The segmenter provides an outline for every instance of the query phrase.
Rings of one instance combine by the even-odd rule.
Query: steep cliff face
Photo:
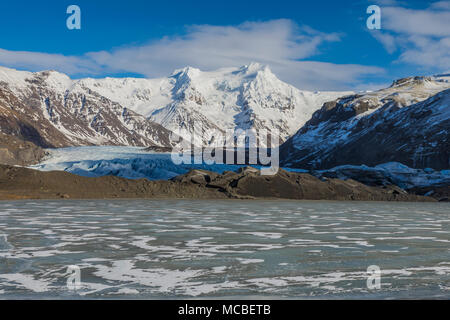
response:
[[[292,137],[280,148],[281,163],[285,166],[313,169],[327,169],[346,164],[375,166],[379,164],[396,161],[414,168],[448,169],[450,165],[449,159],[450,147],[450,86],[448,77],[417,77],[396,81],[391,87],[372,93],[352,95],[327,103]]]

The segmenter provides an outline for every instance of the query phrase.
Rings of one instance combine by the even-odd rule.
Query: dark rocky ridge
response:
[[[423,170],[415,169],[410,169],[407,171],[397,170],[394,168],[387,170],[378,167],[374,168],[346,166],[333,168],[332,170],[310,171],[310,174],[320,179],[335,179],[346,180],[351,179],[368,186],[381,187],[395,185],[410,193],[420,195],[428,195],[440,201],[448,201],[450,194],[450,176],[443,175],[439,172],[434,171],[430,169]]]
[[[166,198],[203,199],[284,199],[307,200],[353,200],[376,201],[437,201],[433,198],[409,194],[396,186],[373,187],[367,186],[353,180],[326,179],[322,180],[305,173],[291,173],[281,170],[275,176],[260,176],[258,170],[251,168],[242,169],[238,172],[226,172],[222,174],[199,170],[194,170],[184,175],[179,176],[169,181],[130,180],[113,176],[90,178],[78,176],[65,172],[42,172],[24,168],[0,165],[0,199],[6,200],[29,199],[55,199],[59,198],[74,199],[147,198],[151,199]]]
[[[410,193],[432,197],[437,200],[441,202],[450,202],[450,185],[445,185],[447,186],[436,186],[418,187],[412,188],[408,190]]]

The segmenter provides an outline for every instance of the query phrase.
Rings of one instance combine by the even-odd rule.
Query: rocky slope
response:
[[[281,165],[309,169],[327,169],[346,164],[373,166],[392,161],[400,162],[412,168],[423,168],[446,169],[450,168],[450,84],[448,75],[439,77],[419,77],[402,79],[393,83],[392,87],[374,92],[347,96],[325,104],[296,134],[280,147]]]
[[[432,198],[410,194],[395,186],[375,187],[369,187],[353,180],[344,181],[335,179],[321,180],[306,173],[289,173],[282,170],[275,176],[259,176],[259,170],[251,168],[243,168],[237,172],[226,172],[222,175],[202,170],[195,170],[169,181],[150,181],[146,179],[132,180],[111,176],[93,178],[83,177],[60,171],[42,172],[24,168],[0,165],[0,199],[55,199],[59,198],[72,199],[89,199],[96,198],[100,199],[121,198],[177,198],[200,199],[297,199],[320,200],[357,200],[402,201],[437,201]]]
[[[46,151],[31,142],[22,140],[13,136],[5,135],[0,133],[0,163],[12,165],[18,165],[25,166],[35,164],[39,162],[47,155]]]
[[[310,173],[320,179],[335,179],[346,180],[351,179],[369,186],[374,186],[381,187],[394,185],[414,194],[431,196],[436,199],[442,201],[448,201],[450,193],[450,170],[436,171],[430,168],[422,169],[416,169],[410,168],[400,163],[393,162],[379,165],[374,167],[346,165],[340,166],[327,170],[322,170],[318,171],[312,170]]]
[[[116,102],[104,97],[57,72],[47,72],[31,73],[17,71],[0,67],[0,132],[6,135],[14,136],[42,147],[61,147],[79,145],[121,145],[144,146],[159,146],[166,147],[170,146],[170,131]]]

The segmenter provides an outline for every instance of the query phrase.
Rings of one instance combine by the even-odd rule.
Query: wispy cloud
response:
[[[397,50],[397,46],[396,39],[393,35],[387,33],[383,33],[383,32],[378,30],[374,30],[372,31],[371,31],[373,36],[380,42],[381,42],[384,47],[388,53],[392,54],[393,53]]]
[[[312,57],[320,52],[324,44],[340,41],[342,36],[337,33],[324,33],[305,26],[299,26],[290,20],[282,19],[263,22],[248,22],[235,26],[220,26],[204,25],[188,26],[184,36],[168,37],[138,46],[127,46],[107,51],[90,52],[80,56],[67,56],[30,52],[0,51],[0,63],[7,66],[36,69],[54,69],[74,75],[81,74],[95,75],[117,73],[137,73],[149,77],[167,76],[175,69],[189,65],[205,70],[212,70],[223,67],[240,66],[254,61],[270,65],[273,71],[282,79],[304,89],[344,89],[360,83],[361,77],[384,72],[381,68],[359,65],[343,65],[330,63],[311,61]]]
[[[397,6],[382,7],[382,31],[373,32],[374,37],[380,41],[389,53],[400,51],[398,62],[404,62],[420,66],[433,71],[440,71],[450,69],[450,1],[440,1],[431,4],[427,9],[421,10],[415,10]]]
[[[443,4],[450,4],[450,0],[439,4],[431,5],[429,9],[423,10],[416,10],[399,7],[387,7],[383,9],[383,22],[384,28],[399,33],[432,36],[441,37],[441,36],[450,36],[450,9]]]
[[[67,56],[60,54],[53,54],[37,52],[21,51],[15,51],[5,50],[0,48],[0,64],[8,67],[21,68],[34,71],[51,69],[56,70],[70,74],[81,74],[85,73],[94,74],[99,74],[101,70],[97,63],[85,57],[71,56]]]

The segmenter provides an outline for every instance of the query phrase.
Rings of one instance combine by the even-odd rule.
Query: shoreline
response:
[[[151,202],[168,201],[204,202],[213,201],[242,203],[249,202],[256,202],[254,203],[262,202],[266,203],[275,202],[310,203],[368,203],[373,204],[378,203],[384,203],[388,204],[393,202],[401,204],[416,203],[427,204],[425,203],[434,204],[448,204],[448,201],[411,201],[365,200],[329,200],[325,199],[321,200],[295,199],[273,198],[242,199],[220,198],[222,199],[212,198],[195,199],[193,198],[67,198],[35,198],[11,199],[0,198],[0,203],[22,202],[33,201],[52,201],[64,203],[64,202],[77,201],[115,201],[119,202],[132,201],[147,201]]]

